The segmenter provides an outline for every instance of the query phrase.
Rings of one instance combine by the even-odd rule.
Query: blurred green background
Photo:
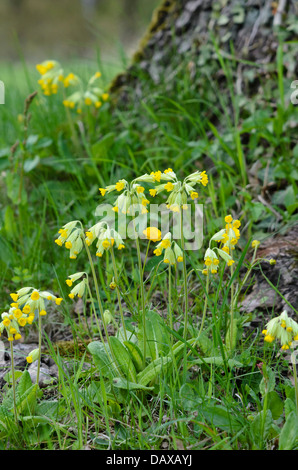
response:
[[[151,19],[153,10],[158,4],[160,0],[2,0],[0,4],[0,61],[18,61],[22,56],[28,64],[29,61],[35,63],[51,57],[58,60],[69,59],[93,59],[95,51],[99,51],[103,59],[115,60],[124,52],[129,56],[136,46]]]

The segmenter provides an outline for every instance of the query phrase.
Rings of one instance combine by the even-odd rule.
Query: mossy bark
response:
[[[295,2],[269,2],[265,0],[163,0],[160,6],[154,12],[151,23],[140,42],[139,48],[133,56],[131,64],[126,71],[115,78],[109,89],[121,99],[127,100],[126,87],[135,87],[140,80],[140,70],[157,85],[166,76],[170,77],[171,66],[185,64],[185,68],[189,67],[204,66],[205,62],[213,59],[216,52],[215,43],[223,57],[232,58],[241,62],[242,68],[249,67],[251,63],[258,64],[260,73],[268,73],[267,65],[275,61],[280,38],[290,41],[297,39],[297,27],[298,7]],[[297,77],[298,69],[297,59],[288,64],[288,68],[285,72]]]

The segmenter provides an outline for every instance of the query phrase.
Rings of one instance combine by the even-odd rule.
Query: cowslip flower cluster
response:
[[[237,219],[234,220],[232,216],[230,215],[225,217],[226,227],[216,234],[216,238],[214,237],[212,239],[222,243],[221,249],[229,254],[235,249],[235,245],[237,244],[240,237],[240,232],[239,227],[241,226],[241,222]]]
[[[156,246],[154,253],[157,256],[164,254],[163,262],[167,264],[174,265],[178,262],[183,262],[183,252],[179,245],[172,239],[172,235],[169,231]]]
[[[54,295],[47,291],[41,291],[32,287],[25,287],[20,289],[15,293],[11,293],[10,296],[14,301],[11,305],[12,307],[22,311],[23,314],[27,315],[27,322],[30,323],[31,318],[31,324],[34,319],[35,312],[38,311],[40,316],[45,316],[47,313],[45,308],[47,301],[51,301],[56,303],[56,305],[60,305],[63,299]]]
[[[129,184],[125,179],[120,179],[116,184],[107,186],[106,188],[98,188],[102,196],[106,196],[105,195],[115,191],[122,193],[115,200],[113,210],[116,212],[122,212],[123,214],[134,215],[135,210],[139,210],[143,215],[149,211],[145,208],[150,202],[146,197],[144,193],[145,192],[145,188],[134,180]]]
[[[83,230],[79,221],[71,221],[63,226],[58,232],[60,236],[54,241],[57,245],[62,247],[64,245],[66,249],[68,249],[70,253],[70,259],[76,259],[78,254],[80,253],[83,247],[83,242],[84,234]]]
[[[195,188],[196,184],[201,184],[205,187],[208,183],[208,177],[205,171],[197,171],[188,176],[182,181],[178,180],[175,172],[170,167],[163,172],[159,171],[153,172],[150,175],[146,174],[136,179],[139,181],[144,181],[154,183],[159,182],[157,183],[163,182],[162,184],[158,185],[153,189],[149,190],[150,195],[154,197],[164,191],[170,194],[166,202],[167,208],[174,212],[180,212],[180,209],[186,209],[187,205],[188,195],[193,200],[197,199],[199,195]]]
[[[63,70],[58,62],[54,60],[48,60],[36,65],[36,70],[40,73],[41,77],[38,81],[39,86],[40,85],[44,95],[49,96],[58,92],[59,86],[63,84],[64,79]]]
[[[93,106],[96,108],[100,108],[103,104],[103,103],[109,99],[109,94],[107,93],[101,88],[97,84],[98,80],[101,76],[101,72],[95,72],[89,80],[87,84],[86,89],[80,79],[77,80],[78,88],[76,91],[63,100],[64,106],[72,109],[76,108],[77,113],[81,114],[84,106],[88,107]],[[65,87],[67,85],[64,83]]]
[[[24,313],[21,309],[15,307],[9,308],[9,312],[3,312],[1,315],[2,320],[0,323],[0,337],[4,330],[6,332],[8,341],[18,340],[22,338],[20,331],[20,327],[24,327],[27,323],[32,324],[32,317]],[[34,320],[34,315],[33,318]]]
[[[108,250],[116,246],[118,250],[122,250],[125,246],[122,238],[118,232],[114,228],[110,228],[106,221],[102,221],[89,228],[86,234],[85,242],[89,246],[97,239],[96,247],[97,249],[96,256],[102,257],[103,253]]]
[[[298,341],[298,323],[288,316],[286,309],[277,317],[271,320],[267,323],[265,329],[261,332],[264,336],[264,341],[271,343],[276,340],[280,341],[282,350],[287,350],[291,348],[293,341]]]
[[[68,279],[66,279],[66,284],[70,287],[72,287],[74,282],[75,282],[85,276],[82,280],[73,287],[69,294],[69,298],[74,299],[75,296],[78,296],[78,298],[82,298],[85,293],[86,288],[88,284],[88,277],[86,273],[84,272],[79,272],[68,276]]]
[[[205,275],[210,274],[216,274],[218,269],[219,264],[219,260],[218,255],[226,262],[228,266],[232,266],[235,263],[231,255],[232,251],[239,240],[240,234],[239,228],[241,224],[239,220],[235,220],[229,215],[225,217],[226,227],[215,234],[211,238],[209,242],[209,246],[206,251],[204,257],[205,270],[204,268],[202,272]],[[211,248],[212,241],[222,243],[221,248],[217,247]]]

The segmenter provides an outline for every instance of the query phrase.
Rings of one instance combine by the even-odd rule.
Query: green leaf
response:
[[[12,371],[9,371],[4,375],[3,380],[4,380],[9,383],[12,383]],[[17,370],[14,371],[15,381],[23,375],[23,371]]]
[[[136,370],[133,363],[131,356],[127,350],[118,338],[111,336],[110,339],[110,345],[112,349],[113,355],[121,371],[124,375],[124,377],[133,382],[137,381],[136,380]]]
[[[1,407],[0,405],[0,431],[6,431],[7,433],[11,432],[12,433],[17,431],[17,427],[15,423],[14,416],[12,412],[6,406],[2,405]]]
[[[298,418],[297,414],[295,409],[295,411],[291,411],[287,418],[285,423],[281,431],[279,441],[279,450],[290,450],[294,448],[298,443]]]
[[[34,169],[40,162],[40,158],[37,154],[34,158],[30,159],[26,159],[26,160],[24,163],[24,172],[27,173],[28,173]]]
[[[20,397],[25,394],[25,392],[31,388],[32,384],[31,376],[27,370],[25,370],[22,375],[17,388],[17,393],[18,393]]]
[[[140,384],[145,386],[152,382],[161,372],[166,370],[168,365],[172,362],[172,358],[168,356],[166,357],[161,357],[157,359],[152,362],[141,372],[137,375],[137,382]]]
[[[128,341],[123,341],[123,343],[129,352],[137,372],[140,372],[143,368],[143,357],[141,351],[137,345],[131,341],[126,340]]]
[[[165,330],[162,323],[161,318],[156,312],[150,310],[146,312],[145,324],[146,334],[146,356],[152,358],[153,361],[158,358],[161,352],[167,352],[168,350],[169,340],[168,335]],[[141,324],[138,334],[139,346],[141,351],[143,351],[144,338],[144,334],[142,325]]]
[[[284,405],[285,411],[285,415],[286,419],[291,412],[296,410],[296,406],[294,401],[290,398],[288,398],[290,397],[286,398]]]
[[[266,367],[264,371],[264,375],[261,381],[259,386],[260,392],[262,394],[263,398],[267,392],[268,393],[274,390],[275,386],[275,373],[272,369],[267,366]]]
[[[161,374],[161,372],[167,372],[168,367],[173,361],[184,349],[186,345],[183,341],[178,341],[173,347],[169,354],[167,356],[158,358],[152,362],[142,371],[137,375],[137,382],[143,384],[141,385],[146,385],[150,383],[155,380],[157,376]],[[196,339],[192,339],[187,342],[191,345]]]
[[[264,441],[268,438],[273,422],[272,414],[270,410],[267,410],[264,419],[264,410],[261,410],[255,417],[252,423],[251,424],[251,429],[255,443],[258,444]]]
[[[17,236],[18,230],[17,232],[17,227],[15,214],[13,208],[9,205],[7,205],[5,210],[4,221],[4,226],[5,232],[8,238],[11,239]]]
[[[228,430],[231,431],[236,432],[243,427],[243,423],[234,416],[229,410],[224,407],[220,405],[215,405],[213,406],[207,406],[206,408],[200,409],[200,412],[209,423],[214,426],[226,431]]]
[[[181,407],[186,411],[191,411],[196,410],[201,403],[202,403],[202,399],[199,397],[197,392],[192,385],[188,383],[184,383],[180,389],[179,394],[179,395],[181,402]]]
[[[27,201],[27,195],[25,189],[24,184],[22,184],[22,187],[20,192],[21,182],[20,176],[16,173],[10,172],[8,172],[6,176],[6,180],[7,194],[13,203],[17,205],[20,204],[24,205]]]
[[[137,383],[131,382],[121,377],[118,377],[113,379],[113,385],[117,388],[118,388],[130,391],[131,390],[146,390],[148,391],[153,390],[154,387],[147,387],[139,383]]]
[[[87,348],[93,357],[95,364],[99,370],[100,373],[105,377],[111,380],[117,375],[117,370],[113,364],[113,363],[107,354],[105,347],[100,341],[92,341],[87,347]]]
[[[228,351],[232,352],[235,348],[237,343],[238,323],[238,319],[234,317],[233,319],[232,338],[231,337],[231,323],[230,323],[226,333],[225,339],[225,343]]]
[[[19,414],[27,415],[31,415],[34,413],[36,404],[37,394],[38,388],[39,390],[38,384],[34,384],[21,395],[17,396],[17,410]]]
[[[209,364],[213,364],[217,366],[223,366],[225,362],[223,358],[220,356],[215,356],[213,357],[208,357],[201,359],[197,359],[191,362],[191,364],[205,364],[203,363]],[[236,367],[240,368],[244,365],[240,362],[234,359],[230,359],[226,361],[229,367],[234,368],[232,367]]]
[[[269,410],[270,408],[272,415],[273,419],[276,420],[282,415],[283,411],[284,405],[283,401],[275,390],[274,390],[268,393],[268,402],[267,404]]]

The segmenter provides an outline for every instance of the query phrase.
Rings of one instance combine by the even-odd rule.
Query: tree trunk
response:
[[[297,44],[290,44],[297,36],[298,3],[294,1],[248,0],[164,0],[154,13],[152,20],[147,32],[141,41],[139,49],[134,55],[131,66],[124,73],[117,76],[111,86],[111,91],[118,94],[120,101],[128,99],[126,87],[132,87],[136,89],[141,86],[138,72],[139,68],[151,80],[157,85],[166,77],[170,79],[175,71],[174,67],[178,67],[184,64],[189,73],[195,75],[196,68],[204,66],[215,59],[219,52],[224,58],[238,61],[240,70],[239,76],[235,78],[238,87],[248,95],[252,92],[252,84],[255,88],[257,83],[251,83],[248,89],[243,90],[244,84],[241,79],[244,70],[254,64],[258,67],[258,76],[266,75],[270,69],[270,64],[275,63],[280,37],[289,43],[283,47],[285,53],[297,47]],[[286,74],[297,79],[298,73],[297,51],[295,56],[287,65]]]

